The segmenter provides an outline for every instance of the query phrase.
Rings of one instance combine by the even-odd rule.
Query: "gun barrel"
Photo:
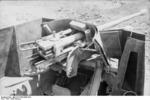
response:
[[[147,14],[148,12],[148,10],[146,9],[145,9],[141,10],[141,11],[128,16],[126,16],[117,20],[113,21],[109,23],[105,23],[107,24],[97,26],[97,27],[99,31],[107,29],[115,26],[116,25],[120,24],[120,23],[128,20],[138,16]]]

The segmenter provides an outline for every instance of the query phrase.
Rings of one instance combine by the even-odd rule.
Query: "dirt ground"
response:
[[[0,28],[4,28],[5,27],[22,23],[43,17],[51,18],[55,19],[70,18],[88,22],[93,23],[97,25],[101,25],[108,22],[119,18],[133,13],[138,11],[143,8],[147,8],[150,4],[150,0],[100,0],[71,0],[47,0],[25,1],[21,1],[17,0],[15,1],[0,1]],[[147,66],[146,69],[146,74],[149,75],[150,73],[150,45],[150,18],[149,20],[147,16],[142,16],[138,17],[123,23],[115,27],[118,27],[129,26],[129,25],[134,27],[134,30],[137,30],[141,32],[146,35],[146,47],[145,45],[146,52],[145,59],[146,57],[145,65]],[[146,76],[146,80],[149,80],[148,78]]]

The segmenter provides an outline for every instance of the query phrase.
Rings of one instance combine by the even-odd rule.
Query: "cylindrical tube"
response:
[[[82,33],[76,33],[76,34],[63,38],[55,42],[55,45],[63,48],[64,47],[69,45],[78,40],[82,39],[84,36],[84,34]]]

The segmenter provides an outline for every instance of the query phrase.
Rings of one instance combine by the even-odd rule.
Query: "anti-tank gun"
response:
[[[27,52],[33,54],[26,60],[30,60],[31,70],[27,70],[27,72],[23,74],[29,76],[39,75],[36,77],[28,78],[18,77],[20,78],[6,77],[3,78],[7,81],[1,80],[2,83],[8,83],[8,79],[10,84],[3,84],[3,90],[5,90],[0,92],[8,91],[12,92],[14,87],[19,86],[17,85],[27,80],[35,79],[31,82],[31,87],[28,85],[30,90],[27,94],[34,94],[34,91],[45,95],[46,91],[49,90],[48,95],[54,95],[50,93],[51,91],[56,93],[56,90],[61,91],[60,86],[70,90],[74,92],[72,88],[78,89],[76,95],[102,95],[97,93],[104,90],[107,95],[116,94],[117,91],[117,95],[137,94],[140,95],[143,93],[143,72],[141,75],[141,71],[146,67],[142,66],[144,57],[144,36],[137,34],[135,36],[134,32],[123,30],[107,30],[107,35],[103,38],[105,31],[101,31],[101,34],[99,34],[100,30],[106,29],[121,22],[142,14],[145,14],[145,11],[141,11],[141,12],[131,15],[101,26],[97,26],[73,20],[68,19],[63,21],[61,20],[55,21],[57,20],[43,22],[42,27],[42,37],[32,42],[25,43],[20,45],[20,49],[24,51],[24,50],[32,50]],[[119,55],[119,61],[118,71],[115,75],[110,71],[111,67],[108,62],[107,56],[104,51],[102,42],[104,45],[104,46],[109,45],[108,47],[114,46],[113,50],[105,47],[106,52],[109,56],[108,57],[113,57],[108,54],[108,50],[111,52],[120,52],[120,48],[123,49],[123,54],[122,51]],[[131,59],[133,59],[130,66],[127,65],[128,57],[133,49],[134,51],[132,56],[140,55],[141,56],[135,57]],[[36,30],[35,28],[31,29],[33,24],[29,25],[27,31],[22,30],[20,33],[24,33],[29,32],[29,36],[32,31],[30,30]],[[107,82],[107,86],[101,90],[97,90],[103,85],[100,84],[103,82]],[[110,41],[104,42],[101,41],[101,35],[102,39],[107,38],[107,40],[111,38],[113,43],[111,45]],[[76,80],[69,83],[65,81],[66,79],[70,81],[74,80],[76,75]],[[120,38],[113,38],[114,35]],[[28,67],[28,63],[23,66]],[[88,67],[90,70],[90,72],[87,72]],[[82,82],[84,85],[77,84]],[[31,88],[36,89],[32,92]],[[138,63],[136,60],[136,58],[140,61]],[[11,70],[15,69],[13,65]],[[32,32],[36,35],[36,31]],[[33,40],[32,36],[29,40]],[[119,49],[115,49],[120,45]],[[134,71],[138,71],[135,75]],[[13,82],[14,78],[17,82]],[[48,35],[43,35],[44,32]],[[40,87],[42,90],[38,91]],[[26,57],[21,55],[22,58]],[[22,27],[25,29],[28,27]],[[21,61],[18,63],[22,63],[22,59]],[[20,64],[22,68],[23,64]],[[60,76],[54,76],[58,74]],[[36,88],[32,87],[32,86],[36,86]],[[67,74],[68,77],[66,77],[66,72]],[[112,90],[110,93],[109,89]],[[122,41],[117,41],[120,39]],[[53,70],[48,70],[51,68]],[[67,26],[67,28],[63,27]],[[121,45],[117,44],[121,43]],[[25,51],[25,55],[27,54]],[[19,68],[16,70],[20,70]],[[117,79],[113,77],[117,77]],[[136,67],[133,69],[131,68]],[[83,27],[86,26],[86,28]],[[121,55],[121,61],[120,59]],[[127,74],[124,73],[127,72]],[[108,90],[108,92],[105,91]]]
[[[109,28],[122,22],[129,19],[139,15],[145,14],[148,11],[142,11],[129,16],[128,16],[112,22],[99,26],[94,25],[74,20],[69,19],[55,20],[44,18],[38,20],[23,24],[13,27],[9,27],[0,31],[2,40],[1,44],[2,44],[1,56],[5,55],[7,59],[4,57],[0,58],[2,63],[1,70],[2,77],[0,80],[1,85],[1,89],[0,94],[11,95],[143,95],[147,95],[146,90],[149,94],[149,89],[147,89],[147,85],[149,82],[145,81],[147,78],[147,76],[143,74],[147,73],[147,68],[144,64],[145,56],[145,34],[138,34],[139,32],[123,29],[116,29],[101,31],[102,30]],[[113,58],[118,60],[117,65],[110,64]],[[34,40],[33,42],[23,43],[25,41],[29,41]],[[116,66],[116,69],[112,69],[113,66]],[[32,76],[30,77],[23,77],[25,76]],[[40,38],[38,37],[43,36]]]
[[[42,73],[46,71],[52,66],[57,63],[61,64],[62,68],[58,68],[58,69],[62,69],[65,70],[68,77],[72,77],[76,75],[79,63],[83,60],[89,59],[93,59],[91,55],[96,55],[96,59],[98,57],[102,58],[102,61],[107,71],[109,71],[109,65],[107,57],[104,50],[99,31],[113,26],[137,16],[145,14],[148,11],[144,10],[143,10],[139,12],[112,22],[101,26],[97,26],[73,20],[71,20],[69,24],[69,28],[61,31],[57,32],[56,31],[51,29],[52,28],[48,26],[48,23],[42,25],[44,31],[51,35],[42,37],[39,39],[32,42],[26,43],[21,44],[20,47],[21,50],[33,50],[33,55],[29,57],[31,65],[33,69],[24,74],[27,75],[36,75]],[[53,68],[56,69],[57,69],[57,68]]]
[[[67,67],[63,69],[67,72],[67,76],[70,77],[75,76],[77,73],[78,65],[81,60],[88,59],[93,54],[98,53],[98,51],[90,47],[94,44],[93,39],[95,33],[98,34],[97,32],[98,32],[95,26],[87,26],[87,24],[75,21],[70,21],[70,28],[66,30],[61,31],[57,33],[55,31],[51,31],[51,29],[46,25],[48,24],[43,25],[43,26],[47,32],[48,31],[50,35],[43,37],[40,39],[33,42],[22,44],[21,45],[21,50],[26,50],[35,49],[35,54],[34,54],[29,58],[33,58],[30,61],[32,66],[37,66],[34,68],[38,68],[36,70],[40,71],[35,73],[30,73],[30,75],[33,75],[41,73],[49,68],[49,66],[59,62],[59,63],[64,64],[66,64]],[[105,61],[106,59],[105,63],[108,64],[106,57],[103,50],[103,53]],[[98,44],[98,42],[101,44],[99,47],[96,48],[102,47],[102,46],[101,39],[99,42],[96,41],[94,42]]]

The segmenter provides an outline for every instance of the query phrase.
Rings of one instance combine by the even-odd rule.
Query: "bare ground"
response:
[[[102,1],[94,0],[66,0],[46,0],[26,1],[22,1],[16,0],[18,1],[0,1],[0,28],[4,28],[5,27],[22,23],[39,18],[44,17],[52,18],[56,19],[69,18],[75,19],[83,21],[87,21],[91,23],[93,23],[97,25],[101,25],[108,22],[119,18],[133,13],[138,11],[143,8],[150,6],[150,1],[148,0],[100,0]],[[150,19],[148,20],[147,16],[141,16],[139,17],[138,17],[123,23],[117,26],[118,27],[128,26],[129,25],[134,27],[134,30],[138,30],[146,35],[146,47],[145,45],[146,52],[145,59],[146,57],[145,65],[147,66],[147,70],[146,74],[150,74],[150,23]],[[150,80],[150,79],[146,78],[148,80]]]

